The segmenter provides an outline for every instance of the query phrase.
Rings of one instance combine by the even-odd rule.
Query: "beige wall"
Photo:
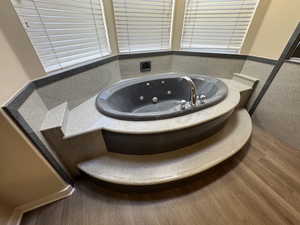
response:
[[[0,56],[1,79],[0,98],[0,103],[1,105],[11,96],[19,89],[29,80],[34,79],[45,74],[42,66],[21,24],[18,19],[12,6],[9,0],[1,0],[0,9],[0,47],[1,51]]]
[[[2,204],[4,203],[0,202],[0,224],[3,225],[7,224],[7,223],[13,212],[13,208],[8,206],[6,205],[8,204]]]
[[[42,159],[38,151],[31,145],[26,138],[8,119],[1,109],[0,118],[0,150],[1,154],[0,159],[0,197],[1,201],[0,210],[0,224],[3,224],[4,219],[10,212],[11,208],[36,200],[63,189],[67,186],[43,158]],[[30,80],[39,77],[45,73],[22,27],[17,18],[13,9],[8,0],[1,0],[0,15],[0,65],[1,71],[0,94],[0,105],[4,104],[7,100]]]
[[[19,21],[11,4],[9,0],[0,0],[0,47],[1,51],[0,56],[1,80],[0,97],[0,104],[7,100],[15,91],[19,89],[29,80],[34,79],[45,74],[44,70],[24,30],[22,25]],[[17,76],[17,80],[15,77],[12,76]]]
[[[278,59],[285,46],[287,43],[289,38],[300,21],[300,15],[299,11],[300,7],[300,0],[261,0],[261,2],[254,19],[253,23],[250,28],[245,42],[241,53],[247,54],[274,59]]]
[[[19,131],[7,120],[5,116],[1,113],[0,116],[0,129],[1,133],[0,140],[1,145],[0,170],[0,199],[13,207],[22,205],[29,202],[34,201],[53,193],[60,191],[66,187],[65,183],[58,176],[45,160],[40,155]]]

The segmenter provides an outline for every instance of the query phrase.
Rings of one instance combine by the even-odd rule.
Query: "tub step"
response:
[[[238,73],[234,73],[234,75],[232,79],[249,87],[253,89],[255,86],[259,81],[259,79],[246,75]]]
[[[235,73],[231,81],[232,85],[230,85],[236,88],[236,89],[240,91],[240,95],[241,97],[239,105],[239,107],[243,108],[246,107],[247,104],[255,88],[259,81],[258,79],[242,74],[238,73]]]
[[[43,122],[40,130],[41,132],[45,132],[54,129],[61,129],[62,133],[63,132],[66,126],[67,121],[69,112],[68,106],[67,102],[65,102],[48,111],[48,112]]]
[[[241,149],[251,136],[252,128],[252,124],[251,119],[248,113],[245,109],[240,109],[233,114],[224,128],[213,136],[205,140],[190,146],[170,152],[152,155],[129,155],[113,153],[106,153],[98,158],[80,163],[78,167],[81,171],[96,179],[112,183],[133,186],[141,186],[165,183],[189,177],[208,169],[230,157]]]

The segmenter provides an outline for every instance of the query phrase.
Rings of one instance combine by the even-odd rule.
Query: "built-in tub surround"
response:
[[[120,71],[122,79],[124,79],[136,77],[162,73],[172,72],[172,61],[173,59],[172,52],[163,52],[156,54],[154,53],[152,57],[151,54],[141,54],[140,57],[136,57],[124,56],[120,55],[119,57],[119,61]],[[144,62],[145,61],[151,61],[151,71],[145,72],[141,72],[140,69],[140,62]]]
[[[120,120],[100,114],[95,105],[96,95],[85,102],[69,111],[67,117],[67,122],[53,125],[52,118],[48,123],[46,120],[42,131],[49,143],[51,143],[54,150],[60,154],[62,161],[66,162],[66,166],[74,175],[78,175],[77,164],[90,158],[102,155],[110,151],[109,147],[105,141],[105,137],[104,133],[110,132],[116,134],[121,134],[135,136],[145,136],[153,134],[166,134],[181,130],[203,125],[207,122],[213,121],[214,119],[223,118],[226,120],[226,115],[230,114],[238,105],[240,100],[240,93],[250,88],[231,80],[224,79],[222,80],[228,87],[228,93],[225,99],[219,103],[215,105],[193,113],[177,117],[159,120],[145,121],[134,121]],[[49,123],[53,127],[45,126]],[[162,148],[156,152],[164,151]],[[222,127],[222,122],[218,124]],[[82,151],[83,148],[87,151]]]
[[[65,137],[66,139],[97,130],[102,129],[118,132],[135,134],[142,133],[147,133],[164,132],[186,128],[194,125],[199,124],[218,117],[225,114],[235,108],[239,104],[241,87],[243,89],[248,87],[241,84],[238,86],[234,86],[234,81],[225,79],[221,79],[228,87],[228,93],[225,99],[219,103],[215,105],[194,113],[177,117],[160,120],[142,121],[137,121],[121,120],[110,117],[103,114],[98,111],[95,105],[95,102],[97,95],[88,100],[75,108],[69,113],[67,126],[65,130]]]
[[[232,70],[231,67],[238,68],[236,65],[245,60],[246,56],[233,55],[211,54],[172,52],[160,53],[124,56],[115,56],[64,72],[49,76],[36,80],[29,84],[6,105],[5,109],[18,124],[51,164],[62,175],[61,171],[55,167],[55,157],[49,156],[50,152],[57,153],[57,150],[49,140],[45,140],[39,132],[38,128],[42,127],[49,113],[54,112],[63,104],[67,106],[69,110],[69,114],[67,118],[66,128],[62,136],[65,140],[62,149],[57,156],[69,170],[70,166],[64,164],[66,156],[76,155],[74,154],[69,154],[69,147],[75,149],[74,152],[82,150],[78,143],[82,143],[77,136],[79,135],[84,139],[82,142],[92,141],[90,138],[103,147],[91,147],[88,155],[75,157],[70,163],[76,172],[75,164],[80,161],[97,155],[104,151],[107,151],[102,138],[98,131],[105,127],[111,132],[125,130],[133,131],[134,128],[145,129],[149,131],[160,128],[162,133],[170,129],[161,129],[168,127],[167,122],[160,127],[160,123],[154,123],[150,126],[132,126],[124,121],[120,123],[112,118],[102,117],[95,122],[95,115],[100,115],[95,107],[82,116],[83,108],[95,105],[96,94],[103,88],[128,76],[131,77],[150,75],[156,71],[171,72],[174,64],[178,63],[174,59],[178,60],[182,57],[191,56],[195,65],[205,57],[209,57],[211,63],[215,62],[221,67],[211,67],[212,71],[218,68],[218,76],[222,77],[227,76],[233,71],[240,72],[236,69]],[[139,73],[139,61],[152,61],[152,72]],[[124,68],[121,64],[127,62],[128,69],[132,65],[134,69],[134,74],[130,76],[131,71],[126,75]],[[174,121],[174,126],[181,129],[185,123],[186,117],[177,123]],[[208,70],[201,71],[202,65],[196,73],[212,75]],[[159,62],[163,59],[167,61],[159,67]],[[203,119],[204,113],[199,116],[196,119]],[[219,60],[226,62],[227,68],[224,63],[219,64]],[[37,106],[38,104],[38,112],[33,112]],[[192,126],[188,120],[186,126]],[[151,59],[157,58],[155,64]],[[224,74],[221,73],[223,67]],[[233,82],[230,86],[235,86]]]
[[[96,105],[99,111],[105,115],[118,119],[131,120],[157,120],[174,117],[198,111],[216,104],[223,100],[227,94],[227,86],[220,80],[206,76],[200,75],[188,75],[188,79],[191,78],[195,86],[196,97],[198,97],[194,105],[191,101],[192,89],[191,84],[181,76],[176,74],[169,74],[165,75],[156,76],[132,79],[119,82],[101,91],[96,100]]]
[[[228,90],[227,86],[223,81],[213,78],[201,75],[191,75],[188,77],[182,77],[176,74],[168,74],[142,78],[131,79],[119,82],[108,88],[101,91],[96,100],[96,106],[101,113],[107,116],[122,120],[142,121],[161,120],[190,114],[199,111],[217,104],[226,98]],[[102,131],[106,146],[108,151],[129,154],[152,154],[174,150],[189,145],[207,137],[215,133],[222,128],[232,112],[231,111],[218,118],[183,129],[176,129],[165,132],[158,132],[153,129],[153,133],[146,134],[142,132],[138,134],[112,132],[105,129]],[[204,98],[196,100],[193,106],[192,99],[192,88],[195,88],[195,95]],[[193,83],[188,83],[187,79]]]
[[[60,161],[56,154],[51,148],[40,131],[41,126],[48,112],[47,106],[44,103],[40,96],[36,90],[35,89],[24,103],[20,105],[20,107],[18,111],[20,114],[24,119],[30,126],[30,127],[34,133],[42,142],[49,151],[53,157],[57,160],[62,168],[64,167],[62,163]]]
[[[80,170],[94,178],[99,180],[122,185],[137,186],[142,186],[160,184],[174,181],[186,178],[197,174],[214,166],[228,158],[240,150],[247,142],[251,136],[252,128],[251,118],[245,109],[235,111],[226,124],[224,128],[212,136],[203,141],[201,141],[183,148],[180,148],[175,151],[167,152],[151,155],[133,155],[113,153],[109,153],[103,154],[92,160],[86,161],[79,164]]]
[[[145,133],[133,134],[129,134],[117,132],[113,132],[103,129],[102,134],[105,141],[106,147],[108,152],[111,152],[125,154],[141,155],[152,154],[156,154],[165,152],[174,151],[180,148],[191,145],[207,138],[215,134],[223,128],[230,117],[233,111],[233,110],[215,119],[189,127],[182,129],[174,130],[163,132],[159,132],[144,134]]]
[[[260,62],[252,60],[246,60],[241,71],[241,74],[244,74],[260,80],[253,92],[253,93],[248,103],[247,108],[250,109],[254,101],[257,97],[267,79],[272,70],[274,66],[275,65],[271,62],[273,61],[265,62]]]
[[[101,65],[95,67],[66,78],[40,87],[37,90],[42,99],[49,110],[63,103],[64,102],[68,102],[68,107],[71,109],[75,107],[85,101],[99,92],[103,88],[108,86],[117,81],[121,80],[119,64],[118,61],[114,61]]]
[[[126,55],[119,55],[119,62],[121,74],[122,79],[145,76],[162,73],[166,73],[173,72],[180,73],[199,74],[213,76],[219,78],[226,78],[231,79],[234,73],[240,73],[242,69],[247,56],[243,55],[218,54],[208,53],[201,53],[178,51],[172,52],[156,52],[148,54]],[[151,61],[152,65],[151,71],[147,72],[140,72],[140,62],[144,61]]]
[[[180,73],[199,74],[212,76],[218,78],[224,78],[231,79],[234,73],[240,73],[243,67],[246,57],[241,55],[236,57],[229,55],[218,56],[218,54],[209,54],[205,56],[205,54],[198,56],[195,54],[193,57],[192,53],[189,55],[173,55],[172,62],[172,66],[171,71]]]

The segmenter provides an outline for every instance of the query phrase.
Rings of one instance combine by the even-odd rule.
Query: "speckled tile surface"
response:
[[[270,87],[261,101],[253,115],[253,119],[257,126],[262,128],[273,135],[277,138],[295,148],[300,150],[300,80],[300,66],[297,64],[289,63],[285,63],[281,68]]]
[[[243,67],[245,60],[243,59],[233,59],[218,57],[191,56],[173,55],[171,71],[177,72],[190,73],[194,73],[203,75],[207,75],[219,78],[224,78],[231,79],[234,73],[240,73]]]
[[[154,74],[161,73],[171,72],[172,59],[173,55],[166,55],[164,56],[158,56],[141,58],[125,59],[119,60],[120,69],[121,73],[121,77],[124,79],[133,77],[132,76],[133,73],[137,76],[141,76]],[[140,62],[144,62],[142,61],[151,61],[151,71],[149,72],[145,72],[141,73],[140,70]]]
[[[51,129],[52,128],[59,127],[63,127],[64,122],[68,122],[66,120],[66,114],[68,114],[68,104],[65,102],[50,110],[48,112],[46,115],[41,127],[41,130]]]
[[[48,109],[51,109],[63,103],[64,102],[68,102],[70,109],[74,108],[84,102],[91,97],[99,92],[103,88],[121,79],[119,65],[118,61],[114,61],[109,63],[78,74],[79,75],[69,77],[42,87],[38,88],[38,92]]]
[[[173,181],[194,175],[207,169],[223,161],[231,156],[242,148],[250,138],[252,130],[252,122],[247,110],[243,109],[235,112],[224,128],[213,136],[205,140],[190,146],[170,152],[152,155],[137,156],[133,155],[128,155],[113,153],[107,153],[95,159],[79,164],[79,168],[88,174],[98,179],[113,183],[129,185],[150,185]]]
[[[258,84],[254,90],[252,95],[248,103],[248,104],[247,108],[250,109],[254,101],[257,97],[264,84],[268,77],[274,66],[275,65],[263,63],[250,60],[246,60],[246,61],[241,72],[241,73],[249,76],[255,78],[259,79],[259,83]]]

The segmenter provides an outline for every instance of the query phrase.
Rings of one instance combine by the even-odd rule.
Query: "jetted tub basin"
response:
[[[227,87],[223,81],[213,78],[201,75],[194,75],[188,76],[194,81],[175,74],[169,75],[158,75],[147,77],[131,79],[119,82],[115,84],[111,87],[102,91],[96,99],[96,106],[101,113],[107,116],[122,120],[128,120],[133,123],[142,124],[146,126],[159,120],[168,119],[170,126],[166,132],[155,131],[144,133],[140,131],[132,133],[114,131],[103,129],[102,132],[106,145],[108,151],[125,154],[152,154],[170,151],[195,143],[214,134],[223,128],[233,111],[232,109],[219,116],[211,115],[211,118],[202,123],[197,123],[197,118],[194,125],[178,129],[172,129],[172,124],[177,120],[188,120],[193,118],[198,111],[217,104],[226,98],[228,91]],[[205,98],[199,99],[192,105],[190,103],[191,97],[191,93],[195,93],[192,96],[205,96]],[[195,92],[190,91],[192,87],[195,88]]]
[[[105,115],[118,119],[125,120],[138,120],[136,121],[156,120],[170,118],[194,112],[216,104],[224,99],[227,94],[227,87],[221,80],[203,75],[189,75],[196,86],[196,95],[202,99],[197,99],[196,105],[192,107],[190,104],[191,88],[190,84],[184,79],[181,76],[168,74],[169,75],[159,75],[148,77],[130,79],[119,82],[100,92],[96,100],[96,105],[98,110]]]

